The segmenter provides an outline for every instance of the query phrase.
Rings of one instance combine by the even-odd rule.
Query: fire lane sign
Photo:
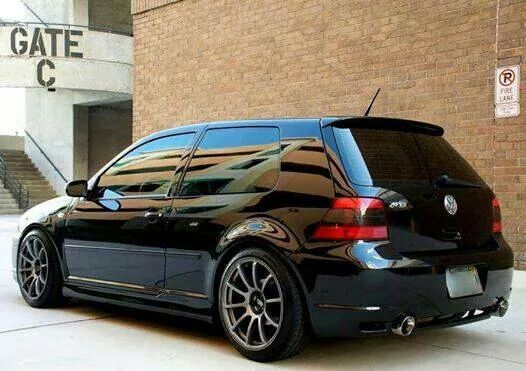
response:
[[[501,67],[495,69],[495,117],[499,118],[519,116],[520,112],[519,96],[520,90],[520,67],[518,64],[513,66]]]

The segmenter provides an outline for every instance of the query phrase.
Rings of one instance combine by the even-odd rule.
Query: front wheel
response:
[[[55,250],[48,236],[38,230],[33,230],[27,234],[20,245],[17,258],[17,278],[20,290],[23,297],[30,306],[40,308],[57,306],[66,302],[61,292],[63,283],[59,260]]]
[[[303,303],[300,290],[296,281],[287,268],[277,257],[260,248],[251,248],[238,253],[228,264],[221,280],[219,294],[219,311],[223,327],[228,338],[235,348],[242,354],[250,359],[261,362],[273,361],[294,356],[306,346],[309,338],[309,327],[305,307]]]

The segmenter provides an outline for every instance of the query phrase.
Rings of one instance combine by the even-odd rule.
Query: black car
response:
[[[322,337],[351,337],[393,333],[404,336],[417,329],[460,325],[505,314],[512,285],[513,253],[501,234],[500,204],[490,188],[442,136],[443,128],[421,122],[373,117],[332,117],[307,119],[275,119],[209,123],[174,128],[153,134],[132,145],[99,171],[90,181],[73,181],[66,186],[67,195],[40,205],[23,214],[13,245],[13,273],[29,306],[48,307],[62,303],[69,297],[113,303],[222,323],[227,337],[239,352],[255,361],[268,361],[291,357],[303,349],[311,335]]]

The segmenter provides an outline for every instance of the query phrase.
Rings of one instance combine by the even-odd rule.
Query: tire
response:
[[[46,234],[39,230],[33,230],[26,235],[19,247],[17,255],[17,279],[21,293],[25,301],[31,306],[37,308],[44,308],[60,306],[66,303],[67,301],[62,294],[63,279],[58,256],[52,242]]]
[[[310,337],[310,327],[306,310],[297,281],[283,262],[277,257],[262,248],[250,248],[240,252],[232,258],[226,267],[221,279],[218,299],[219,313],[225,334],[235,349],[247,358],[259,362],[269,362],[291,357],[301,352],[307,344]]]

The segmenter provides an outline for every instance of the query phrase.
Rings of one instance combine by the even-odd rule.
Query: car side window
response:
[[[278,180],[280,167],[280,141],[278,127],[239,127],[237,128],[209,129],[199,144],[190,162],[183,180],[180,192],[180,196],[214,195],[219,194],[265,192],[273,189]]]
[[[126,196],[155,195],[166,195],[171,184],[175,170],[181,157],[190,144],[194,133],[189,133],[159,138],[143,144],[129,152],[110,167],[99,179],[96,190],[97,197],[107,199],[114,199]]]

